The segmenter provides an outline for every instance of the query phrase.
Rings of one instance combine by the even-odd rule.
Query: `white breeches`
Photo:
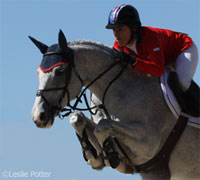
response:
[[[185,91],[190,87],[191,81],[193,78],[198,62],[198,50],[196,45],[193,41],[193,45],[190,47],[186,49],[182,52],[179,55],[176,60],[175,67],[175,69],[179,78],[181,87],[183,91]]]

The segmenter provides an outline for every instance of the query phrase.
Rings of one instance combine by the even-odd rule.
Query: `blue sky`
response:
[[[114,6],[124,3],[133,5],[138,9],[141,19],[143,25],[171,29],[176,31],[188,33],[200,49],[200,0],[111,0],[0,0],[0,174],[0,179],[4,179],[2,173],[6,172],[29,173],[29,175],[26,179],[37,179],[30,173],[45,172],[50,172],[49,178],[37,178],[38,179],[59,180],[100,180],[104,179],[129,180],[140,180],[139,175],[123,175],[110,168],[106,168],[101,171],[96,171],[90,168],[85,162],[82,157],[81,148],[73,130],[69,122],[69,118],[62,120],[56,119],[54,126],[49,129],[37,129],[31,119],[31,111],[38,85],[36,70],[41,60],[41,55],[28,38],[28,34],[49,45],[56,43],[59,29],[62,29],[69,41],[83,39],[97,41],[112,46],[114,39],[111,31],[105,29],[109,12]],[[199,64],[194,79],[200,85],[200,66]]]

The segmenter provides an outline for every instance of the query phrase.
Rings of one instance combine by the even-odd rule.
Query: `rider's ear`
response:
[[[30,36],[28,36],[31,41],[38,47],[42,54],[45,54],[47,52],[48,46],[42,43]]]
[[[61,31],[63,30],[60,30],[58,40],[60,46],[62,50],[62,51],[67,52],[68,51],[67,42],[66,38],[63,32]]]

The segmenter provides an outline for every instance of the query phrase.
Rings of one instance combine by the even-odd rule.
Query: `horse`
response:
[[[107,166],[111,167],[122,173],[132,174],[139,173],[144,180],[166,179],[167,180],[195,180],[200,178],[200,140],[199,142],[200,133],[199,129],[188,125],[185,118],[177,120],[171,112],[164,99],[161,88],[159,78],[140,72],[135,69],[127,62],[121,60],[120,55],[116,55],[111,47],[96,42],[81,40],[68,43],[63,32],[60,30],[58,38],[58,44],[53,44],[50,47],[29,36],[32,41],[39,49],[43,55],[42,61],[37,71],[39,82],[39,87],[33,107],[32,112],[32,118],[37,127],[42,128],[48,128],[53,126],[55,116],[61,116],[61,112],[70,111],[65,114],[72,114],[70,121],[75,130],[82,147],[84,157],[87,162],[93,169],[100,170]],[[91,91],[90,106],[86,100],[87,108],[91,113],[91,118],[86,117],[82,111],[77,106],[86,89]],[[185,122],[180,133],[177,135],[176,130],[180,131],[180,126],[176,125]],[[76,104],[73,106],[69,103],[76,98]],[[177,139],[174,145],[171,145],[171,139]],[[67,106],[75,111],[64,108]],[[85,95],[83,99],[88,99]]]

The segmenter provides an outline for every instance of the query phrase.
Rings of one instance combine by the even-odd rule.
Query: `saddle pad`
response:
[[[162,76],[161,75],[160,81],[162,92],[163,92],[164,98],[169,108],[177,120],[180,115],[181,114],[189,118],[188,125],[198,128],[200,128],[200,117],[196,118],[197,117],[193,117],[187,114],[185,114],[181,112],[181,108],[176,99],[172,91],[168,85],[168,81],[169,71],[167,68]]]

